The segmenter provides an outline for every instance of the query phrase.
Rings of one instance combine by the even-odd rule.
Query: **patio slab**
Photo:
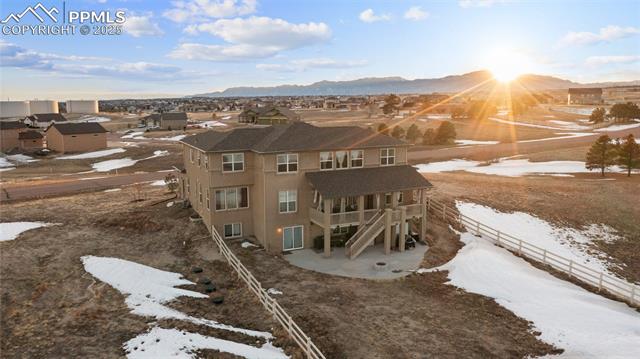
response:
[[[429,246],[417,243],[415,248],[404,252],[392,251],[390,255],[385,255],[383,245],[379,245],[365,249],[356,259],[351,260],[346,257],[343,248],[333,248],[331,258],[324,258],[321,253],[311,249],[298,250],[284,256],[287,261],[293,265],[306,269],[328,274],[346,277],[383,280],[400,278],[406,276],[419,267]],[[375,263],[384,261],[387,265],[385,269],[381,270],[374,268]]]

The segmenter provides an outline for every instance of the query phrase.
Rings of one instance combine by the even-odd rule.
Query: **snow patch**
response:
[[[7,159],[15,162],[24,163],[28,163],[35,162],[39,161],[39,160],[27,155],[21,154],[14,154],[16,155],[11,155],[7,156]]]
[[[497,144],[500,142],[498,141],[486,141],[468,140],[457,140],[454,142],[460,146],[479,145],[490,145]]]
[[[575,133],[554,133],[561,136],[556,137],[543,138],[539,139],[526,140],[516,141],[519,143],[538,142],[542,141],[555,140],[573,138],[577,137],[594,136],[598,134],[581,132],[577,132]]]
[[[145,137],[143,137],[144,133],[145,132],[132,132],[121,137],[121,139],[145,139]]]
[[[126,150],[122,148],[114,148],[112,149],[103,150],[97,151],[84,153],[75,155],[62,156],[55,158],[58,159],[74,160],[79,159],[87,159],[103,157],[125,152]]]
[[[114,189],[109,189],[102,191],[107,193],[120,191],[123,189],[119,188],[112,188]]]
[[[283,293],[283,292],[275,288],[269,288],[267,291],[268,294],[273,295],[282,295]]]
[[[164,137],[156,138],[157,140],[168,141],[179,141],[188,136],[186,135],[175,135],[177,136],[169,137]]]
[[[256,247],[258,246],[250,242],[246,241],[245,241],[241,243],[241,247],[244,248]]]
[[[223,127],[227,127],[228,125],[218,121],[213,120],[211,121],[202,122],[198,123],[198,125],[204,128]]]
[[[635,124],[615,125],[610,126],[603,128],[601,128],[594,131],[598,132],[609,132],[626,130],[635,128],[640,127],[640,123],[633,123]]]
[[[40,222],[9,222],[5,223],[0,223],[0,241],[8,241],[16,239],[20,234],[26,231],[33,229],[44,227],[51,225],[50,223]]]
[[[477,161],[459,159],[453,159],[453,160],[438,162],[433,162],[425,164],[419,164],[413,167],[417,168],[418,172],[425,173],[437,173],[453,171],[463,171],[477,166],[481,163]]]

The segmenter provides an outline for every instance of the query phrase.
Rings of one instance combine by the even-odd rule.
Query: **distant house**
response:
[[[16,148],[20,148],[19,136],[20,132],[26,131],[26,126],[22,123],[18,121],[0,121],[0,149],[2,152],[6,152]]]
[[[170,112],[166,113],[160,113],[152,114],[141,119],[141,123],[146,126],[158,127],[165,130],[182,130],[186,128],[188,118],[186,112]]]
[[[107,139],[106,135],[108,131],[104,127],[98,123],[56,123],[47,128],[46,133],[47,148],[61,153],[94,151],[107,148]]]
[[[567,105],[596,105],[602,103],[602,88],[568,88],[568,94]]]
[[[43,148],[43,136],[40,132],[33,130],[28,130],[19,133],[19,138],[18,136],[19,143],[19,147],[24,150],[37,150]]]
[[[300,121],[300,116],[296,113],[285,107],[271,106],[267,106],[263,107],[254,107],[246,109],[238,115],[239,123],[245,123],[265,125],[285,124],[291,122]]]
[[[25,117],[24,123],[30,127],[37,128],[46,128],[55,123],[62,123],[67,122],[67,119],[62,115],[58,113],[46,113],[44,114],[35,114]]]

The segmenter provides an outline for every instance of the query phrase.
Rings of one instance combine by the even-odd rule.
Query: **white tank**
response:
[[[59,109],[58,102],[53,100],[33,100],[29,102],[30,106],[30,110],[31,114],[59,113]]]
[[[31,115],[29,103],[28,101],[0,101],[0,118],[21,117],[25,117]]]
[[[91,114],[95,114],[99,112],[98,104],[98,100],[68,100],[66,103],[66,112],[68,113]]]

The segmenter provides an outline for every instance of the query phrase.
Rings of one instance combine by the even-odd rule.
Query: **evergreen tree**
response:
[[[609,117],[613,117],[616,122],[621,121],[619,122],[624,122],[634,118],[640,118],[640,108],[635,104],[631,102],[627,102],[629,103],[624,103],[614,104],[609,111]]]
[[[429,128],[424,131],[424,133],[422,139],[422,144],[425,145],[431,145],[435,144],[436,133],[434,129],[430,128]]]
[[[401,126],[397,125],[395,126],[394,126],[392,131],[391,136],[398,139],[402,138],[405,132],[403,128]]]
[[[448,121],[443,121],[440,125],[437,130],[435,136],[435,140],[436,144],[448,144],[453,143],[456,137],[456,132],[455,127],[452,123]]]
[[[601,107],[598,107],[593,110],[590,116],[590,121],[594,123],[595,124],[599,123],[604,122],[606,113],[605,109]]]
[[[629,134],[625,139],[625,140],[620,146],[618,153],[617,164],[626,169],[628,177],[631,177],[631,170],[640,168],[640,144],[637,143],[636,140],[632,134]]]
[[[617,157],[617,146],[608,135],[601,135],[588,151],[585,165],[588,170],[598,169],[601,170],[601,175],[604,177],[606,169],[616,163]]]
[[[410,141],[411,143],[415,143],[419,137],[420,138],[422,134],[417,125],[414,122],[408,129],[406,135],[406,139]]]
[[[383,113],[386,114],[391,114],[397,111],[398,109],[398,105],[400,104],[401,100],[397,95],[391,94],[384,99],[385,103],[383,106]]]
[[[380,123],[382,124],[379,124],[378,129],[377,131],[382,134],[387,135],[389,134],[389,130],[388,126],[384,123]]]

